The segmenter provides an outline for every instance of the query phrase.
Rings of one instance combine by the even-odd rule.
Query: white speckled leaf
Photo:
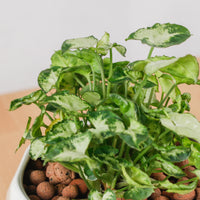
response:
[[[163,118],[161,118],[161,121],[162,125],[178,134],[178,135],[188,137],[194,139],[199,142],[200,142],[200,124],[198,120],[192,115],[187,113],[169,113],[169,117]]]
[[[151,27],[146,28],[142,28],[130,34],[128,38],[126,40],[134,39],[135,40],[141,40],[141,42],[153,47],[159,47],[163,48],[179,44],[183,42],[191,36],[191,35],[188,29],[183,26],[180,25],[167,23],[163,24],[156,23],[156,24]]]
[[[99,39],[97,39],[93,36],[89,36],[87,37],[77,38],[73,39],[65,40],[62,45],[62,51],[63,53],[69,49],[87,48],[93,47],[93,46],[97,44],[98,40]]]

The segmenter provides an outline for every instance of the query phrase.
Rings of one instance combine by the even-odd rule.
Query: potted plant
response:
[[[40,115],[36,118],[31,126],[32,117],[28,118],[27,126],[18,148],[27,140],[31,141],[29,153],[32,160],[40,158],[45,164],[49,162],[58,162],[68,169],[77,173],[85,182],[89,190],[88,200],[113,200],[122,198],[136,200],[153,199],[170,199],[170,197],[163,197],[164,193],[169,194],[180,194],[173,199],[195,199],[200,197],[194,191],[197,186],[200,175],[200,144],[200,123],[190,112],[189,102],[191,98],[189,93],[180,93],[179,84],[198,84],[199,66],[195,56],[187,55],[179,58],[164,56],[152,56],[153,48],[165,48],[182,43],[191,36],[189,30],[181,25],[166,23],[140,29],[130,34],[126,40],[138,40],[150,46],[150,51],[146,60],[113,62],[113,48],[124,57],[127,49],[119,44],[110,42],[110,36],[106,32],[100,40],[92,36],[64,41],[61,50],[56,51],[51,58],[52,62],[50,68],[43,70],[38,77],[38,82],[40,89],[26,96],[12,101],[9,110],[14,110],[24,105],[35,104],[41,111]],[[194,177],[186,180],[179,180],[187,175],[188,166],[196,167],[193,173]],[[152,197],[156,190],[163,191],[156,198]],[[186,166],[182,164],[187,161]],[[48,116],[48,120],[43,119]]]

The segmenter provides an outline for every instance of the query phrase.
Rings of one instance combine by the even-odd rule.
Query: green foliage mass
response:
[[[119,44],[110,42],[110,35],[106,32],[100,40],[92,36],[64,41],[62,48],[54,53],[51,58],[52,62],[50,68],[43,70],[38,77],[38,83],[41,89],[26,96],[12,101],[9,110],[14,110],[24,105],[34,104],[42,111],[31,126],[31,117],[29,117],[25,131],[18,148],[27,140],[31,140],[30,153],[32,159],[41,158],[45,162],[56,161],[80,174],[90,190],[89,200],[114,200],[118,197],[141,200],[148,198],[157,187],[172,192],[184,194],[195,189],[200,172],[200,124],[196,118],[188,112],[190,97],[188,93],[181,94],[179,84],[198,84],[199,67],[196,58],[190,54],[179,58],[164,56],[151,56],[155,47],[162,48],[180,44],[191,36],[187,28],[180,25],[166,23],[168,24],[156,24],[151,27],[140,29],[130,34],[127,40],[139,40],[151,47],[148,58],[144,60],[123,61],[113,62],[113,48],[124,57],[127,49]],[[182,169],[174,164],[187,159],[196,167],[197,178],[190,181],[188,185],[171,183],[167,180],[159,182],[149,177],[159,167],[169,177],[182,178],[185,174]],[[49,122],[44,121],[45,116],[49,117]],[[161,93],[161,97],[159,99],[157,93]],[[180,145],[176,146],[177,141]]]

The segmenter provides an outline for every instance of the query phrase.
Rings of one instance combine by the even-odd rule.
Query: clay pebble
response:
[[[41,184],[40,183],[45,181],[46,179],[45,172],[41,170],[33,170],[30,174],[30,182],[35,185]]]
[[[78,188],[76,185],[69,185],[65,187],[62,191],[62,195],[65,197],[71,198],[75,198],[79,195]]]
[[[41,198],[45,200],[51,199],[54,195],[55,194],[55,190],[54,186],[50,184],[51,183],[45,181],[45,182],[40,183],[37,187],[36,190],[37,195]]]

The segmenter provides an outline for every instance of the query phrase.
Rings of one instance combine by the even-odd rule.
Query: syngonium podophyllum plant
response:
[[[200,123],[190,112],[189,102],[191,98],[189,93],[180,93],[179,84],[199,84],[198,76],[199,72],[198,62],[194,56],[188,55],[179,58],[164,56],[152,56],[153,48],[165,48],[182,43],[191,36],[187,28],[180,25],[166,23],[168,24],[156,24],[152,27],[140,29],[128,36],[127,40],[138,40],[151,47],[147,59],[132,62],[126,61],[113,62],[113,48],[124,57],[127,49],[119,44],[110,42],[110,36],[106,32],[100,40],[92,36],[64,41],[61,50],[56,51],[51,58],[52,62],[50,68],[43,70],[38,77],[38,82],[40,89],[24,97],[11,101],[10,110],[14,110],[23,105],[34,104],[42,111],[31,125],[31,118],[29,116],[25,132],[20,142],[19,147],[27,140],[31,140],[30,153],[31,159],[41,158],[44,162],[55,161],[76,172],[84,179],[90,191],[88,199],[93,200],[113,200],[117,197],[123,197],[127,199],[142,200],[150,196],[156,187],[172,192],[184,194],[196,189],[200,171]],[[169,181],[170,177],[180,178],[186,175],[183,170],[173,163],[189,159],[189,163],[197,168],[195,172],[198,177],[188,180],[188,185],[180,183],[173,184]],[[166,174],[167,178],[163,181],[154,180],[149,176],[159,168]],[[50,123],[43,120],[45,116],[49,118]],[[41,131],[42,127],[46,131]],[[155,94],[159,92],[160,96]]]

